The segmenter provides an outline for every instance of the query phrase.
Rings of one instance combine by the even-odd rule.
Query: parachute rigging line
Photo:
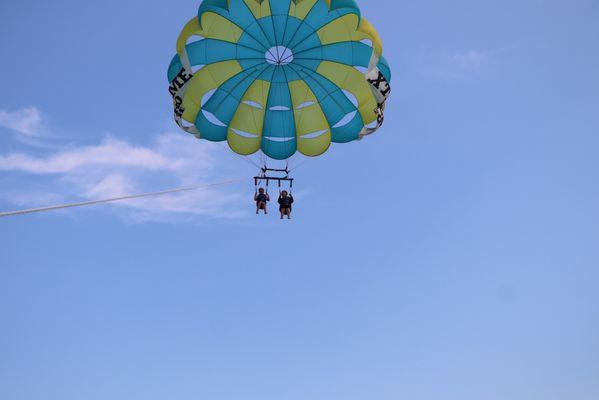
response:
[[[56,210],[70,208],[88,206],[127,200],[161,196],[174,193],[193,191],[228,185],[240,182],[246,179],[238,179],[203,185],[184,187],[180,188],[134,195],[123,196],[114,198],[82,202],[70,203],[45,207],[6,212],[0,212],[0,218],[36,213]]]
[[[236,156],[245,162],[250,164],[255,167],[259,169],[263,168],[255,162],[249,155],[242,155],[235,153],[234,153]],[[222,149],[227,150],[227,146],[220,142],[216,142]]]

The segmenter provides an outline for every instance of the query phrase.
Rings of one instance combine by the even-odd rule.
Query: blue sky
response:
[[[361,0],[362,13],[379,29],[393,73],[393,91],[383,128],[369,139],[335,148],[297,170],[297,204],[292,222],[252,215],[250,180],[220,190],[0,220],[0,398],[8,400],[150,399],[264,399],[587,400],[599,399],[599,73],[599,3],[595,0],[404,2]],[[56,0],[52,2],[21,1],[0,3],[0,88],[0,211],[253,176],[254,169],[219,146],[203,143],[175,130],[165,76],[179,30],[198,8],[197,0],[170,2]]]

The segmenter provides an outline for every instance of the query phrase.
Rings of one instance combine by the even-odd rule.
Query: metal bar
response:
[[[286,181],[293,182],[294,178],[280,177],[254,177],[255,182],[256,181],[260,181],[264,180],[269,181]]]
[[[265,167],[261,169],[263,170],[261,171],[265,172],[269,172],[267,171],[274,172],[283,172],[287,173],[290,171],[287,169],[273,169]]]

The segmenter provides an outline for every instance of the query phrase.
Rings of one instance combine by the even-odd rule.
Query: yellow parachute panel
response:
[[[196,73],[191,80],[188,90],[194,96],[188,95],[183,98],[183,104],[185,111],[183,115],[183,119],[191,123],[195,123],[196,117],[200,109],[202,98],[210,91],[218,87],[227,80],[243,70],[236,60],[230,60],[205,66]]]
[[[263,125],[266,105],[270,88],[270,82],[262,80],[256,80],[250,87],[243,97],[241,102],[230,124],[227,134],[227,140],[229,145],[232,150],[239,154],[246,155],[252,154],[259,150],[261,145]]]

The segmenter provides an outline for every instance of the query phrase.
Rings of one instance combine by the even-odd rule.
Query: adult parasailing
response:
[[[204,0],[200,5],[198,15],[186,24],[177,41],[177,51],[168,70],[169,90],[174,100],[176,122],[184,130],[201,139],[217,142],[227,141],[230,149],[241,155],[250,155],[260,151],[272,159],[287,160],[297,152],[312,157],[325,153],[332,143],[345,143],[360,139],[375,132],[383,123],[385,103],[390,94],[391,71],[382,54],[382,43],[377,31],[361,14],[355,0]]]

